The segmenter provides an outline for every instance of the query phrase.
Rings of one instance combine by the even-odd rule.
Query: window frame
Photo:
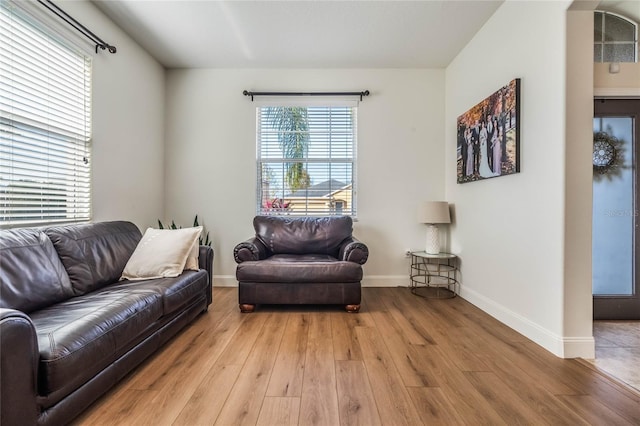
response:
[[[256,190],[255,207],[257,215],[314,216],[318,217],[339,216],[345,215],[357,220],[357,121],[359,101],[351,99],[290,99],[274,98],[257,101],[256,110]],[[296,192],[286,188],[283,177],[281,182],[282,188],[275,191],[281,191],[272,201],[270,196],[265,196],[265,190],[273,191],[268,185],[263,176],[264,165],[269,164],[282,165],[283,171],[286,163],[292,163],[291,158],[280,157],[276,158],[271,158],[261,155],[262,139],[262,131],[261,127],[263,108],[297,108],[318,109],[322,108],[349,109],[350,134],[351,142],[346,149],[351,151],[351,156],[337,158],[330,153],[328,157],[316,158],[306,156],[297,161],[305,165],[305,171],[309,166],[326,164],[329,171],[334,165],[345,164],[350,170],[350,181],[344,182],[344,186],[331,187],[326,195],[326,199],[320,196],[305,195],[304,208],[298,203],[302,200],[295,196],[289,197]],[[311,186],[326,183],[333,184],[338,182],[339,177],[332,178],[330,170],[328,178],[324,178],[319,182],[311,182]],[[334,194],[339,193],[342,189],[348,194],[349,202],[342,198],[335,200]],[[324,207],[318,209],[313,207],[313,201],[318,205],[321,197]],[[342,203],[342,212],[334,206],[334,200]],[[312,138],[318,134],[311,128]],[[309,171],[310,179],[315,174]],[[314,149],[317,149],[317,141],[315,141]]]

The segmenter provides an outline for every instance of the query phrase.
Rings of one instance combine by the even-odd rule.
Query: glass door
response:
[[[637,270],[639,247],[638,225],[640,221],[639,213],[638,174],[636,169],[638,150],[638,117],[640,113],[640,100],[596,100],[594,104],[593,138],[593,245],[592,249],[593,269],[594,319],[640,319],[640,299],[638,284]]]

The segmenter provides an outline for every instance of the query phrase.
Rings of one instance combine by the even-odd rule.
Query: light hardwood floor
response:
[[[203,315],[88,410],[74,423],[78,425],[411,425],[427,424],[510,425],[514,424],[551,425],[640,425],[640,394],[605,375],[582,360],[561,360],[460,298],[444,300],[428,300],[412,295],[407,288],[363,288],[362,312],[350,315],[336,307],[260,307],[255,313],[241,314],[237,308],[237,288],[214,288],[214,305]]]
[[[596,350],[596,358],[590,361],[597,367],[610,374],[640,391],[640,321],[600,321],[594,321],[593,328]]]

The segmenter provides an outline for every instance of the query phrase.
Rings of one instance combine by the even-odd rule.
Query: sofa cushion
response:
[[[324,217],[296,217],[292,218],[272,216],[256,216],[253,222],[257,237],[273,254],[304,254],[308,253],[319,254],[326,254],[337,258],[340,244],[352,235],[352,219],[348,216]]]
[[[345,261],[339,261],[330,255],[295,255],[279,254],[260,261],[248,261],[239,264],[236,270],[236,277],[238,281],[251,282],[309,283],[316,283],[320,281],[327,283],[359,282],[363,275],[361,264]]]
[[[44,230],[51,240],[67,272],[76,295],[81,295],[95,290],[112,283],[118,281],[127,262],[141,237],[140,231],[133,223],[120,221],[90,224],[62,226],[48,228]]]
[[[31,228],[0,231],[0,307],[15,309],[28,313],[68,299],[74,295],[73,289],[68,276],[50,240],[42,230]]]
[[[166,315],[178,310],[203,294],[208,285],[208,275],[206,271],[202,270],[198,271],[186,271],[178,277],[172,278],[165,278],[142,281],[122,281],[118,283],[104,288],[100,291],[119,291],[122,289],[153,291],[161,296],[163,301],[163,314]]]
[[[148,290],[121,289],[117,291],[96,292],[74,298],[32,313],[31,318],[36,329],[40,354],[39,371],[39,393],[43,395],[58,393],[51,403],[60,399],[101,371],[125,351],[136,344],[141,336],[162,316],[162,300],[158,293]]]

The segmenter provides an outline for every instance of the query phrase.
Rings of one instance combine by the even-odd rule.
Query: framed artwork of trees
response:
[[[515,79],[504,86],[457,118],[457,183],[464,183],[508,175],[520,172],[520,79]]]

